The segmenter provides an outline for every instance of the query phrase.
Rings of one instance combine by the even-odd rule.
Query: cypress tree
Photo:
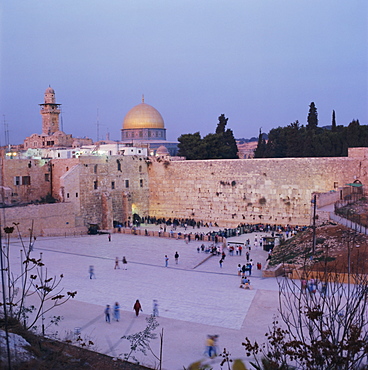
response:
[[[332,131],[335,132],[336,130],[336,121],[335,116],[335,112],[333,109],[332,116]]]
[[[307,126],[306,126],[308,130],[314,130],[317,128],[318,124],[318,118],[317,109],[314,102],[311,102],[310,106],[309,107],[309,111],[307,119]]]

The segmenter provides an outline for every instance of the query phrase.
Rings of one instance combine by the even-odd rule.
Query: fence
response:
[[[354,192],[353,192],[345,196],[344,199],[335,202],[334,207],[334,213],[331,213],[330,218],[335,221],[348,227],[358,232],[362,233],[367,234],[368,224],[368,215],[366,214],[356,213],[352,207],[348,207],[355,205],[359,201],[367,199],[367,193],[359,190]]]
[[[331,212],[330,217],[331,220],[336,221],[336,222],[354,230],[357,232],[362,233],[368,235],[368,227],[357,222],[353,222],[353,220],[349,219],[343,217],[338,214]]]

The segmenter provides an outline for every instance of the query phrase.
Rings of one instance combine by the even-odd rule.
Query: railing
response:
[[[364,198],[368,198],[368,193],[361,191],[357,191],[346,196],[345,199],[335,202],[334,209],[334,213],[330,213],[330,218],[335,221],[348,227],[356,231],[361,233],[368,234],[368,214],[361,214],[357,213],[352,209],[347,206],[352,206],[359,201],[364,200]]]

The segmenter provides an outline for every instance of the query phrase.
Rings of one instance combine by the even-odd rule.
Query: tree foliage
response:
[[[306,258],[304,265],[300,271],[300,280],[294,280],[288,277],[279,280],[279,309],[281,325],[276,319],[266,336],[267,342],[262,344],[254,343],[247,337],[243,343],[247,355],[255,357],[254,368],[259,369],[281,369],[346,370],[361,369],[365,366],[368,353],[368,315],[367,311],[368,291],[368,279],[364,262],[358,257],[356,261],[349,261],[346,273],[348,284],[344,282],[337,268],[328,267],[328,247],[325,253],[325,267],[323,271],[317,272],[313,270],[313,266],[310,260]]]
[[[202,145],[202,139],[199,132],[197,132],[193,134],[185,134],[181,135],[178,139],[179,142],[178,146],[179,150],[178,155],[181,156],[186,157],[187,160],[199,159],[203,159],[202,157],[203,155],[201,147]]]
[[[267,144],[259,141],[255,153],[255,158],[273,158],[296,157],[325,157],[348,156],[348,147],[368,147],[368,125],[360,125],[359,120],[354,120],[346,127],[333,125],[331,130],[316,127],[312,130],[299,124],[298,120],[285,127],[279,127],[271,130],[268,135],[268,139]]]
[[[179,144],[179,150],[178,155],[186,157],[187,160],[219,159],[234,159],[238,158],[237,151],[237,145],[233,133],[231,129],[226,129],[228,118],[227,119],[224,114],[218,117],[219,122],[218,122],[215,133],[210,133],[201,139],[199,131],[193,134],[183,134],[178,138]]]
[[[333,132],[335,132],[337,127],[336,123],[335,110],[333,110],[332,115],[332,128],[331,128]]]
[[[318,116],[317,109],[314,102],[311,102],[310,106],[309,107],[309,112],[307,118],[307,129],[310,130],[314,130],[317,128],[318,124]]]
[[[161,361],[161,359],[154,354],[151,348],[150,344],[151,340],[155,340],[157,337],[157,333],[156,335],[155,330],[159,325],[159,324],[154,316],[150,315],[146,320],[147,326],[141,331],[127,336],[125,335],[120,338],[125,339],[130,342],[130,351],[124,354],[124,360],[129,361],[127,360],[133,359],[136,363],[140,363],[137,359],[133,354],[137,352],[141,352],[146,356],[148,350],[153,354],[155,358]]]
[[[14,226],[3,228],[6,236],[6,244],[2,247],[1,256],[5,274],[4,279],[7,282],[5,302],[0,303],[6,310],[10,317],[22,323],[26,329],[35,329],[38,322],[47,313],[54,308],[63,304],[71,298],[73,298],[78,292],[69,292],[63,293],[63,288],[60,286],[63,278],[62,273],[59,277],[49,275],[48,271],[41,258],[36,258],[32,256],[33,246],[37,238],[33,237],[33,230],[30,229],[29,241],[27,246],[22,236],[17,223],[13,223]],[[16,274],[12,269],[10,261],[11,254],[10,241],[10,236],[16,230],[21,244],[21,261],[22,271]],[[37,299],[35,305],[27,306],[27,299],[34,295]],[[42,329],[44,335],[44,325]]]
[[[259,134],[257,147],[255,151],[255,157],[258,158],[262,158],[264,155],[266,148],[266,141],[263,136],[261,129],[260,128]]]

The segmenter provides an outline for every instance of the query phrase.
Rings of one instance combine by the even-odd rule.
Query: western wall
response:
[[[318,158],[249,159],[228,160],[189,161],[154,162],[148,167],[149,178],[150,203],[149,210],[150,215],[160,217],[177,217],[216,222],[221,226],[236,226],[240,223],[259,223],[303,225],[311,225],[311,205],[312,193],[334,191],[348,183],[360,180],[363,184],[367,182],[368,153],[367,148],[351,148],[348,157]]]
[[[351,148],[348,157],[216,160],[196,161],[175,160],[169,157],[148,157],[136,155],[96,156],[84,156],[73,159],[51,159],[51,167],[47,165],[41,166],[27,160],[5,160],[2,172],[4,183],[12,192],[22,189],[26,201],[30,195],[44,198],[52,189],[52,194],[60,203],[45,205],[3,208],[6,226],[11,221],[22,222],[25,232],[31,225],[31,220],[36,220],[35,233],[41,235],[71,234],[85,232],[89,224],[98,224],[101,229],[112,229],[115,224],[133,220],[133,214],[170,218],[190,218],[216,223],[221,227],[234,227],[241,223],[258,223],[304,225],[311,225],[312,193],[332,193],[317,196],[317,207],[334,202],[346,194],[346,187],[342,193],[341,188],[348,183],[359,181],[364,185],[368,179],[368,148]],[[31,185],[13,185],[14,176],[30,175]],[[322,218],[328,220],[328,212]]]

